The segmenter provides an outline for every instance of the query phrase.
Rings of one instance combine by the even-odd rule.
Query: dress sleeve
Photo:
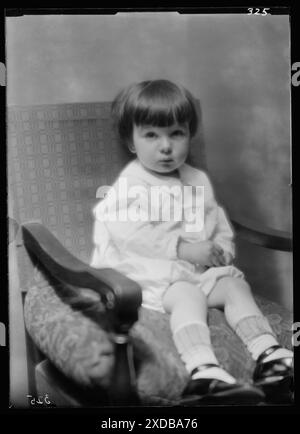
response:
[[[234,239],[235,235],[232,227],[224,209],[218,204],[215,198],[214,191],[211,183],[207,175],[204,173],[204,185],[206,197],[211,207],[214,208],[214,214],[216,217],[216,223],[212,238],[212,240],[219,244],[223,250],[231,254],[233,259],[235,256],[235,248]]]
[[[100,228],[104,225],[111,242],[120,253],[121,258],[133,254],[151,258],[174,259],[178,259],[177,254],[177,247],[179,239],[179,230],[176,230],[165,222],[152,221],[149,202],[146,187],[140,186],[136,186],[135,191],[135,198],[117,195],[115,190],[114,194],[110,194],[98,204],[94,210],[95,219],[94,242],[95,246],[101,242],[101,238],[100,231],[96,228]]]
[[[235,256],[235,252],[234,233],[231,225],[229,221],[223,208],[219,206],[217,208],[218,219],[215,234],[213,240],[223,248],[223,250],[231,254],[233,259]]]

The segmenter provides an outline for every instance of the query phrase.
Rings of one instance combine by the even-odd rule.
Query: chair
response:
[[[80,407],[91,406],[131,405],[180,406],[180,396],[189,378],[174,346],[169,326],[168,315],[141,308],[141,290],[136,283],[110,269],[96,270],[88,266],[92,249],[93,206],[96,202],[96,190],[101,185],[110,185],[128,160],[127,154],[119,147],[110,116],[110,102],[7,107],[9,212],[13,226],[13,254],[16,258],[17,282],[11,283],[10,291],[20,291],[22,295],[26,336],[26,357],[28,369],[28,395],[34,398],[47,395],[54,406]],[[216,354],[222,364],[236,377],[243,380],[251,378],[254,365],[243,345],[226,324],[223,313],[212,308],[209,312],[209,325]],[[238,236],[263,247],[291,251],[291,238],[289,234],[264,228],[253,228],[249,222],[232,221]],[[281,344],[291,348],[292,315],[280,305],[257,296],[258,305],[269,318]],[[195,138],[196,145],[189,161],[197,167],[207,167],[201,128]],[[22,327],[22,322],[12,311],[10,321]]]

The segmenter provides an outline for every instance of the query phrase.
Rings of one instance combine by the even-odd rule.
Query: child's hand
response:
[[[211,241],[205,241],[194,243],[188,243],[184,241],[180,241],[178,248],[178,257],[185,260],[198,265],[211,267],[213,266],[217,267],[226,265],[225,260],[223,249],[219,246]]]
[[[210,267],[214,266],[216,267],[225,265],[223,254],[224,253],[222,248],[216,244],[211,241],[202,241],[204,242],[199,242],[197,248],[197,264]]]
[[[224,259],[225,265],[231,265],[233,262],[233,256],[230,252],[224,251],[223,255]]]

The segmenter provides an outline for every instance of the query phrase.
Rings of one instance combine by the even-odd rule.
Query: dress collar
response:
[[[122,176],[132,176],[146,182],[151,185],[168,185],[172,186],[177,184],[181,186],[182,184],[187,185],[199,185],[199,173],[200,171],[187,164],[184,164],[178,169],[179,173],[179,178],[174,177],[166,175],[161,175],[148,172],[136,158],[126,166],[121,175]]]

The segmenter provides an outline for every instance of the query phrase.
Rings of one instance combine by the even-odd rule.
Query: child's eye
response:
[[[156,136],[158,135],[154,132],[149,131],[149,133],[148,131],[145,135],[146,138],[150,138],[150,139],[158,137]]]
[[[185,134],[183,130],[176,130],[172,132],[172,136],[177,137],[184,136]]]

